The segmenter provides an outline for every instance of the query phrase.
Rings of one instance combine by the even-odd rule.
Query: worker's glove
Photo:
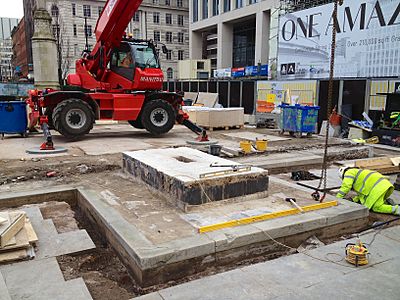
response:
[[[386,202],[391,205],[393,206],[400,205],[400,199],[397,199],[390,198],[386,199]]]
[[[400,206],[398,205],[394,206],[393,205],[393,210],[394,210],[393,214],[396,215],[400,216]]]

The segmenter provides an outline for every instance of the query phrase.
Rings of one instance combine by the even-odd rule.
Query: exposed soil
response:
[[[79,209],[72,210],[70,206],[64,202],[50,202],[43,203],[40,207],[44,219],[51,218],[59,233],[82,229],[86,229],[91,238],[96,245],[96,249],[90,250],[83,253],[59,256],[57,259],[64,276],[65,280],[69,280],[81,277],[83,278],[94,300],[119,300],[130,299],[139,294],[138,287],[114,251],[81,213]]]

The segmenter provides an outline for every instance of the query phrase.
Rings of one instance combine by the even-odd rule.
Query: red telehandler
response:
[[[67,78],[67,87],[61,91],[46,89],[42,91],[34,90],[30,91],[28,103],[32,110],[30,117],[30,127],[35,126],[39,122],[48,141],[42,145],[41,149],[52,148],[52,141],[49,127],[53,128],[67,138],[80,138],[91,131],[96,120],[110,120],[127,121],[135,128],[145,129],[151,133],[157,135],[169,132],[177,122],[186,126],[202,138],[206,140],[206,132],[188,120],[188,115],[181,110],[183,101],[182,94],[162,91],[163,75],[157,53],[157,46],[152,40],[140,40],[126,37],[125,32],[127,26],[143,0],[108,0],[97,22],[95,33],[97,41],[92,51],[86,51],[76,63],[76,74],[70,74]],[[165,54],[167,50],[164,44],[161,49]]]

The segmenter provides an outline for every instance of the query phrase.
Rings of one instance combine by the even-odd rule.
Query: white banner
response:
[[[343,5],[338,7],[338,23],[336,48],[335,77],[391,77],[400,75],[400,0],[365,0],[359,1],[345,0]],[[319,78],[329,78],[329,72],[332,33],[333,23],[333,4],[329,4],[285,15],[280,18],[280,22],[278,59],[279,67],[280,79]]]

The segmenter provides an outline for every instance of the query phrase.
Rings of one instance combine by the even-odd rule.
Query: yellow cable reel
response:
[[[347,244],[345,248],[346,256],[346,261],[356,266],[356,267],[369,264],[368,263],[368,258],[369,252],[366,246],[359,240],[354,244]]]

